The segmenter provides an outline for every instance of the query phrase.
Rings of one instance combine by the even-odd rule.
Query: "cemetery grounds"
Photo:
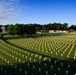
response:
[[[32,37],[20,37],[16,36],[4,35],[3,38],[0,39],[0,75],[76,75],[76,33],[51,33],[49,34],[37,34]]]

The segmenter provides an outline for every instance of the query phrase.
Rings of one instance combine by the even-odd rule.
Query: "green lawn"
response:
[[[75,75],[76,71],[75,72],[76,67],[75,63],[76,63],[76,35],[72,33],[73,34],[68,33],[70,34],[60,34],[62,33],[58,34],[52,33],[53,34],[44,35],[40,35],[36,37],[32,38],[33,37],[25,38],[14,36],[5,35],[3,41],[1,38],[0,41],[0,75]]]
[[[58,59],[65,59],[63,60],[71,59],[75,60],[76,58],[76,53],[75,55],[76,51],[76,37],[75,39],[76,35],[63,35],[61,36],[47,36],[49,37],[45,36],[47,37],[33,38],[26,38],[12,39],[8,39],[7,42],[8,42],[15,45],[20,47],[24,49],[28,49],[27,50],[42,54],[47,56],[51,57],[55,58],[54,57]]]

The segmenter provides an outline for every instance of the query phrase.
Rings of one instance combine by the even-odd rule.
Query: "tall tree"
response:
[[[46,25],[42,25],[42,33],[48,33],[49,31],[48,26]]]
[[[23,36],[25,33],[24,29],[24,25],[22,24],[15,24],[14,31],[15,34]]]
[[[14,25],[10,25],[7,27],[7,31],[9,35],[14,35]]]
[[[29,23],[26,27],[26,31],[25,29],[26,34],[36,34],[36,27],[34,25],[30,24]]]
[[[2,32],[1,28],[2,26],[1,24],[0,26],[0,32]]]
[[[67,30],[68,28],[68,23],[64,23],[63,26],[63,30]]]
[[[76,25],[72,25],[67,29],[71,29],[76,31]]]

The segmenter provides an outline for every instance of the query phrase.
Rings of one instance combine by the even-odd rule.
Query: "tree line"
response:
[[[48,30],[55,30],[53,31],[59,30],[63,30],[74,29],[76,32],[76,25],[72,25],[69,27],[68,28],[68,23],[62,23],[64,24],[60,23],[51,23],[47,24],[43,24],[45,25],[37,24],[14,24],[16,25],[11,24],[5,25],[6,30],[8,33],[8,34],[12,35],[16,35],[14,34],[23,36],[25,34],[36,34],[36,32],[40,32],[45,33],[50,31]],[[0,33],[2,31],[1,28],[3,25],[0,25]]]
[[[22,36],[26,34],[36,34],[36,29],[34,25],[29,25],[31,24],[28,25],[20,24],[17,24],[13,25],[9,25],[7,28],[7,30],[8,34],[13,35],[17,34],[15,35],[21,35]]]

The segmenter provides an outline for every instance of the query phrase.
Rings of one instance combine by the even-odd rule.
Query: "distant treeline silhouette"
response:
[[[42,25],[40,24],[35,24],[37,23],[33,24],[20,24],[16,23],[15,25],[11,24],[4,25],[4,28],[5,26],[7,33],[8,31],[8,34],[12,35],[17,34],[18,35],[31,34],[37,34],[35,33],[40,31],[41,32],[49,32],[49,30],[55,30],[53,31],[58,30],[68,30],[72,29],[72,30],[76,31],[76,25],[72,25],[69,27],[68,28],[68,23],[62,23],[64,24],[58,23],[51,23]],[[0,25],[0,33],[2,31],[1,28],[3,25]]]

